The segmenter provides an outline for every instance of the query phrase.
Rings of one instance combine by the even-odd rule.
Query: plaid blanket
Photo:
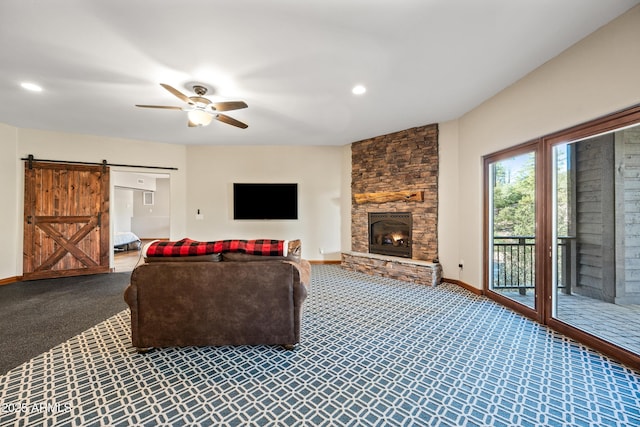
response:
[[[227,240],[207,242],[196,241],[186,238],[178,241],[159,241],[151,243],[148,247],[146,253],[146,257],[166,257],[189,256],[204,255],[216,253],[235,252],[257,255],[270,256],[286,256],[288,247],[286,240],[271,240],[267,239],[249,240]]]

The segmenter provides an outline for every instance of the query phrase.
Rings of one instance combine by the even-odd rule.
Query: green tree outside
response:
[[[535,158],[533,153],[529,153],[521,167],[515,168],[508,167],[505,162],[497,162],[494,167],[495,176],[493,194],[493,220],[494,236],[535,236]]]

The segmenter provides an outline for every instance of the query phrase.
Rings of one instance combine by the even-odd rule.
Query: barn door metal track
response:
[[[20,158],[24,161],[28,161],[28,168],[32,169],[33,162],[39,162],[58,163],[71,164],[92,165],[96,165],[105,167],[109,166],[124,167],[137,168],[148,169],[171,170],[178,170],[178,168],[172,167],[151,166],[141,165],[118,164],[114,163],[110,163],[105,160],[99,163],[97,162],[66,161],[60,160],[37,159],[30,153],[26,158]]]

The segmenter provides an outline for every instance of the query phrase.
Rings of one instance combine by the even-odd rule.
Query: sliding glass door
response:
[[[553,301],[551,317],[589,334],[640,355],[640,125],[568,143],[555,144],[552,148],[553,177],[552,228],[553,253],[552,278]]]
[[[640,105],[488,156],[484,157],[485,191],[484,264],[485,292],[489,297],[590,346],[640,368]]]
[[[536,232],[536,166],[537,158],[536,151],[524,147],[501,154],[487,161],[487,201],[488,243],[486,247],[488,290],[496,297],[526,307],[532,311],[536,311],[537,281],[536,268],[537,262],[535,254],[537,245]]]

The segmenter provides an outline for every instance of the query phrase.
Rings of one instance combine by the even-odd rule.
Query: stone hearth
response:
[[[424,261],[366,253],[352,252],[344,252],[342,255],[341,267],[347,270],[355,271],[367,274],[381,276],[431,286],[437,285],[441,282],[442,276],[442,269],[440,264]]]

